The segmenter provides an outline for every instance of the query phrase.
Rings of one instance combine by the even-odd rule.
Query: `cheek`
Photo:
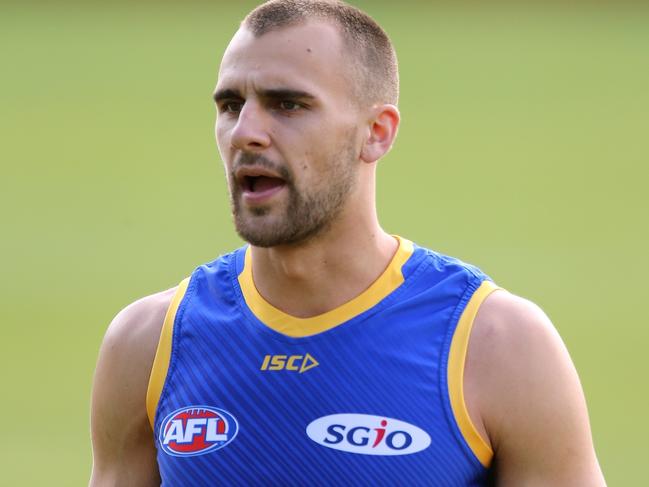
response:
[[[303,149],[304,170],[314,174],[326,174],[329,166],[337,160],[345,152],[344,148],[346,144],[345,137],[329,132],[320,132],[310,139],[310,143]]]
[[[224,128],[217,123],[215,126],[215,136],[217,144],[218,149],[222,159],[225,163],[228,153],[228,149],[230,146],[229,131]]]
[[[225,130],[222,123],[219,123],[218,120],[215,124],[215,126],[214,130],[216,139],[218,144],[221,145],[221,143],[224,138],[225,134]]]

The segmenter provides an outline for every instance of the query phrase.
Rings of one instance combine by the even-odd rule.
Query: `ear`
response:
[[[369,135],[363,146],[360,156],[361,160],[370,163],[377,161],[387,153],[391,148],[396,137],[400,119],[400,115],[397,107],[390,104],[386,104],[375,107],[372,118],[368,127],[369,131]]]

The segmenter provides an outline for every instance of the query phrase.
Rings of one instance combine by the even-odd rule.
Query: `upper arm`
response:
[[[109,327],[102,343],[93,384],[91,415],[91,431],[93,451],[93,470],[90,484],[94,486],[124,485],[125,486],[160,485],[153,435],[146,412],[146,394],[150,373],[166,311],[173,295],[173,289],[137,301],[118,314]]]
[[[598,486],[605,485],[594,451],[584,395],[575,369],[563,342],[547,317],[535,304],[500,290],[488,297],[478,312],[469,344],[465,375],[465,392],[470,414],[490,442],[495,455],[497,485],[528,486]]]

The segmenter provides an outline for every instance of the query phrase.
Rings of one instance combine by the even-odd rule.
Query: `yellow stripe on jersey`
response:
[[[484,281],[474,293],[467,305],[460,318],[451,343],[447,373],[450,402],[455,419],[462,434],[471,449],[483,466],[488,467],[493,459],[493,451],[477,430],[471,420],[465,403],[463,386],[464,382],[464,371],[470,335],[476,315],[480,306],[490,293],[500,288],[490,281]]]
[[[177,289],[167,310],[161,332],[152,368],[146,395],[146,405],[147,415],[153,429],[154,427],[155,415],[159,399],[165,382],[170,361],[172,342],[174,322],[179,305],[186,292],[189,281],[188,277],[179,284]]]
[[[295,317],[280,310],[269,303],[262,297],[256,288],[253,279],[250,247],[246,251],[244,268],[239,277],[239,281],[246,304],[257,317],[266,325],[277,332],[293,337],[303,337],[323,332],[349,320],[376,305],[396,289],[405,281],[401,269],[412,254],[414,249],[412,242],[395,235],[399,243],[398,248],[390,263],[386,269],[372,285],[357,297],[330,311],[313,317],[303,318]]]

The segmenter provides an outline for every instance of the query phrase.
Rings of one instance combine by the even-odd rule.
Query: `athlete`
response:
[[[236,231],[250,244],[199,268],[175,288],[142,299],[125,308],[110,325],[100,351],[92,397],[93,486],[310,485],[408,485],[605,486],[594,450],[583,392],[568,353],[550,321],[537,306],[498,287],[478,269],[384,232],[378,222],[375,203],[375,174],[378,161],[391,149],[399,127],[397,63],[393,47],[383,30],[369,16],[339,1],[275,0],[259,6],[248,15],[224,52],[214,95],[217,109],[216,138],[228,182]]]

